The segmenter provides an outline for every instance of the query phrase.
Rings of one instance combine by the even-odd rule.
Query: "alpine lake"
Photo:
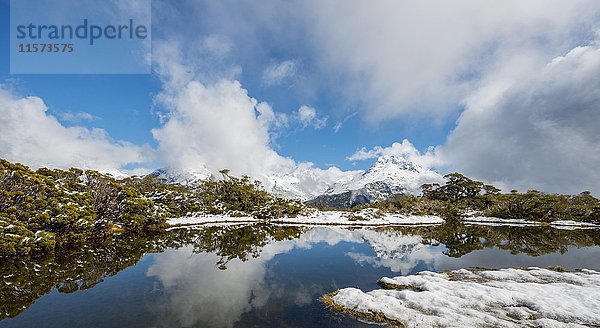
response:
[[[341,288],[354,287],[367,291],[376,289],[379,278],[413,274],[422,271],[439,271],[469,268],[559,267],[569,270],[580,268],[600,270],[600,230],[588,229],[563,230],[545,226],[526,227],[449,224],[429,226],[379,227],[297,226],[255,223],[251,224],[225,224],[175,228],[159,233],[137,235],[121,234],[100,242],[57,251],[45,257],[0,262],[0,327],[361,327],[374,325],[330,310],[320,300],[321,296]]]

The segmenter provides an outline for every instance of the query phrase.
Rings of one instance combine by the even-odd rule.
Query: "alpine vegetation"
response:
[[[156,230],[165,227],[167,218],[201,213],[224,214],[233,216],[248,215],[260,219],[275,218],[284,215],[295,215],[305,207],[297,201],[274,197],[264,190],[259,182],[251,182],[248,176],[240,178],[230,176],[227,169],[222,171],[223,179],[207,181],[194,187],[188,187],[177,184],[168,184],[153,176],[116,179],[110,175],[91,170],[71,169],[67,171],[63,170],[42,168],[34,171],[23,165],[0,160],[0,256],[38,254],[51,252],[57,247],[71,247],[90,239],[107,237],[111,234],[126,231]]]

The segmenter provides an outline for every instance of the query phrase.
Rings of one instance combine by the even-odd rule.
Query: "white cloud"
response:
[[[310,1],[290,9],[282,1],[269,1],[267,5],[221,3],[217,5],[201,2],[182,14],[209,17],[204,32],[232,45],[224,56],[208,56],[196,48],[208,46],[197,40],[197,28],[186,28],[186,56],[181,60],[177,47],[165,47],[154,54],[164,52],[169,60],[158,60],[160,69],[170,66],[165,88],[171,90],[184,90],[194,80],[211,91],[219,79],[238,80],[242,69],[234,64],[242,63],[259,76],[272,59],[271,54],[283,50],[304,58],[302,76],[313,89],[310,97],[300,99],[304,103],[315,103],[314,97],[323,89],[325,94],[349,100],[351,108],[360,108],[362,118],[374,122],[395,118],[410,119],[414,117],[431,119],[432,124],[444,122],[464,105],[466,109],[440,157],[440,150],[429,150],[417,157],[423,166],[449,165],[454,169],[488,181],[505,179],[525,185],[529,183],[556,191],[561,184],[572,189],[588,189],[594,178],[588,179],[562,177],[558,179],[542,175],[576,169],[567,159],[575,154],[586,160],[583,172],[600,162],[592,155],[597,134],[587,127],[598,120],[582,120],[585,129],[574,128],[574,117],[560,117],[550,109],[562,104],[565,116],[571,111],[578,113],[583,106],[564,94],[564,99],[542,102],[542,90],[559,91],[559,77],[541,72],[551,71],[547,63],[583,42],[598,25],[598,2],[591,0],[562,1],[558,0],[506,1],[492,7],[477,1],[460,0],[447,3],[381,1],[375,5],[351,0],[342,7],[326,1]],[[269,132],[282,123],[266,110],[258,129],[260,149],[274,152],[269,145]],[[538,119],[536,124],[524,124],[543,112],[557,119]],[[499,133],[493,121],[514,127]],[[373,152],[383,153],[386,148],[380,147],[355,155],[366,156]],[[560,157],[554,162],[539,149],[545,149]],[[256,100],[253,111],[256,120],[263,115]],[[231,160],[238,160],[234,149],[223,150]],[[524,81],[532,82],[530,100],[526,101],[527,88]],[[507,102],[521,109],[516,113],[506,110]],[[331,126],[337,132],[345,125],[343,121]],[[272,72],[288,72],[284,67],[274,70],[279,63],[274,63]],[[553,170],[546,167],[555,162],[562,168]],[[483,143],[480,136],[489,136],[496,138]],[[300,113],[296,112],[288,118],[299,121]],[[511,150],[524,148],[535,147],[531,152]],[[535,109],[523,107],[535,100]],[[517,168],[501,163],[510,162],[519,163]],[[587,149],[590,154],[579,154],[579,148]],[[593,99],[594,93],[590,94],[578,99]],[[552,140],[554,146],[547,146],[543,140]],[[305,112],[304,118],[311,118],[311,110]],[[167,121],[178,110],[166,114]],[[566,106],[567,100],[578,108]],[[552,81],[542,82],[543,75]],[[505,145],[512,140],[513,148]],[[524,122],[514,122],[517,116]],[[170,101],[181,98],[169,96]],[[169,108],[178,108],[174,102]],[[272,76],[287,76],[283,73]]]
[[[292,78],[296,75],[298,68],[298,62],[295,60],[286,60],[281,62],[273,64],[267,67],[263,72],[262,81],[267,85],[279,85]]]
[[[233,46],[230,41],[216,35],[210,35],[202,38],[201,45],[202,53],[207,54],[214,57],[221,57],[228,56],[232,50]]]
[[[343,123],[341,122],[337,122],[333,127],[334,132],[337,133],[340,131],[343,126]]]
[[[86,112],[58,112],[56,114],[60,120],[67,122],[76,122],[87,121],[89,122],[94,121],[99,119],[98,117]]]
[[[337,133],[341,130],[345,122],[356,116],[358,113],[359,112],[354,112],[344,117],[342,121],[336,123],[333,127],[334,132]]]
[[[230,168],[235,176],[244,174],[263,181],[268,189],[282,183],[281,176],[296,177],[301,171],[303,176],[298,178],[292,189],[298,192],[297,196],[309,193],[321,187],[325,183],[334,181],[344,174],[337,168],[322,170],[307,162],[298,163],[291,159],[281,156],[273,149],[272,144],[280,129],[287,126],[292,122],[300,122],[304,127],[311,126],[317,129],[325,125],[326,118],[320,117],[314,108],[303,106],[291,116],[274,111],[270,105],[252,98],[238,81],[225,78],[218,81],[200,81],[205,77],[196,68],[184,59],[188,54],[182,53],[174,46],[158,47],[166,50],[155,57],[164,89],[157,97],[157,101],[169,109],[163,113],[163,125],[153,130],[153,136],[158,142],[158,155],[165,165],[176,171],[203,171],[205,166],[214,174],[218,174],[219,169]]]
[[[411,2],[386,0],[374,4],[356,0],[347,1],[342,8],[336,2],[313,0],[290,7],[285,1],[273,0],[241,3],[225,0],[216,5],[208,1],[187,2],[185,9],[178,9],[168,22],[178,21],[170,38],[181,34],[188,41],[198,38],[198,28],[179,23],[183,16],[190,19],[203,14],[202,33],[218,35],[235,45],[234,62],[250,66],[250,70],[260,67],[259,73],[276,81],[292,72],[297,72],[298,62],[293,59],[273,63],[272,54],[284,52],[302,58],[303,91],[314,96],[325,90],[362,111],[362,117],[373,122],[391,118],[424,117],[440,123],[458,112],[457,104],[486,80],[495,68],[513,66],[514,70],[527,69],[527,61],[540,59],[549,60],[581,43],[598,24],[599,2],[592,0],[532,0],[528,1],[510,0],[491,6],[476,0],[462,0],[441,3],[430,1]],[[164,7],[178,7],[172,4],[159,3]],[[203,63],[203,57],[196,62]]]
[[[297,113],[297,117],[300,122],[304,128],[311,126],[317,129],[323,128],[326,125],[327,119],[326,117],[318,117],[317,112],[315,108],[304,105],[298,109]]]
[[[116,174],[124,172],[124,166],[131,163],[142,163],[148,161],[151,155],[151,149],[137,146],[123,141],[113,141],[103,129],[89,129],[77,126],[71,127],[66,127],[60,124],[54,116],[47,114],[47,108],[42,99],[35,97],[17,97],[5,90],[0,89],[0,153],[0,157],[13,162],[19,162],[35,168],[44,167],[66,168],[74,167],[95,169],[105,172]]]
[[[315,167],[313,163],[307,162],[298,163],[292,171],[282,172],[269,176],[269,185],[274,187],[272,190],[282,196],[304,200],[310,200],[322,194],[334,183],[342,181],[347,181],[356,175],[362,173],[362,171],[343,171],[333,165],[327,169],[322,169]]]
[[[153,70],[161,80],[165,93],[158,95],[157,99],[158,103],[169,101],[172,91],[184,88],[189,82],[194,80],[209,84],[216,83],[223,79],[232,80],[239,79],[242,70],[239,65],[229,65],[228,61],[233,45],[228,38],[215,35],[197,36],[197,32],[192,39],[182,40],[180,35],[171,35],[165,40],[153,40]]]
[[[301,122],[306,124],[307,125],[311,123],[316,117],[316,111],[314,108],[307,106],[304,105],[299,108],[298,113],[298,117]]]
[[[513,77],[503,71],[465,100],[466,110],[459,119],[457,127],[450,135],[446,144],[440,151],[444,161],[453,167],[473,177],[499,183],[509,188],[515,187],[523,190],[536,188],[547,192],[574,193],[589,190],[597,194],[600,192],[600,175],[595,173],[600,165],[600,50],[599,45],[576,47],[564,56],[532,65],[535,69],[513,72]]]
[[[275,172],[292,172],[297,164],[293,160],[279,155],[271,146],[278,129],[286,126],[290,123],[286,114],[275,112],[269,104],[252,98],[239,82],[233,79],[229,68],[223,68],[220,74],[224,76],[220,79],[208,78],[202,66],[194,65],[195,53],[207,53],[205,41],[197,46],[194,51],[180,48],[176,43],[157,43],[157,53],[154,57],[159,76],[163,82],[163,90],[155,99],[168,110],[161,114],[163,121],[163,125],[151,131],[158,144],[157,154],[164,164],[176,171],[202,171],[206,166],[214,175],[224,168],[230,169],[234,175],[247,175],[267,182],[265,176]]]
[[[245,174],[258,178],[265,173],[292,165],[293,161],[278,155],[270,146],[269,127],[275,116],[269,106],[250,97],[245,89],[236,81],[223,80],[213,85],[207,85],[194,80],[175,92],[169,102],[173,106],[164,125],[152,131],[154,137],[159,143],[158,153],[168,166],[174,169],[186,171],[197,169],[204,163],[213,174],[224,168],[230,168],[235,175]]]
[[[262,102],[257,104],[256,109],[259,114],[258,120],[264,128],[269,129],[275,128],[276,129],[287,126],[289,124],[289,120],[288,116],[284,113],[279,113],[274,111],[270,105],[264,102]]]
[[[597,15],[600,5],[597,1],[583,0],[577,1],[513,0],[490,6],[484,2],[467,0],[446,2],[421,1],[417,2],[379,1],[376,5],[359,1],[348,1],[341,7],[334,2],[314,0],[308,3],[300,15],[311,18],[306,24],[314,42],[316,60],[321,63],[323,72],[328,72],[335,80],[324,78],[328,83],[338,83],[345,96],[358,102],[369,120],[378,121],[391,117],[424,116],[440,121],[456,110],[456,104],[488,77],[491,68],[512,65],[511,70],[525,69],[529,59],[549,59],[571,48],[588,35],[590,25],[598,24]]]
[[[436,168],[442,166],[443,164],[440,157],[439,157],[435,148],[430,147],[426,152],[421,153],[409,140],[405,139],[400,143],[395,142],[391,146],[387,147],[376,146],[371,149],[362,148],[357,150],[356,152],[346,158],[348,161],[358,161],[372,159],[385,155],[389,155],[406,158],[416,164],[426,168]]]

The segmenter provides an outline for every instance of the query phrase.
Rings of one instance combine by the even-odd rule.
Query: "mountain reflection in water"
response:
[[[103,242],[61,250],[43,258],[1,260],[0,271],[3,279],[0,292],[0,326],[61,326],[65,324],[107,326],[126,322],[128,326],[184,327],[283,326],[361,326],[365,324],[344,316],[326,311],[318,301],[318,296],[345,287],[376,288],[375,281],[383,275],[411,274],[423,270],[440,270],[473,267],[561,266],[570,269],[583,267],[600,270],[600,233],[596,230],[560,230],[547,227],[503,227],[452,225],[409,227],[363,228],[280,226],[260,223],[241,225],[210,226],[191,229],[180,229],[144,235],[119,235]],[[52,301],[77,302],[85,312],[64,312],[52,306]],[[120,312],[102,308],[109,307],[99,293],[112,300],[111,309],[118,308]],[[85,313],[89,311],[108,313],[108,319]],[[119,272],[129,267],[141,269],[127,274]],[[82,296],[72,300],[63,295],[69,293]],[[105,291],[98,287],[106,284]]]

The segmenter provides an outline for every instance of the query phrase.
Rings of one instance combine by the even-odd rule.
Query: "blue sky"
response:
[[[213,166],[242,162],[253,155],[269,159],[252,166],[239,165],[240,173],[261,173],[284,166],[289,170],[302,162],[313,162],[315,168],[365,169],[381,154],[405,155],[418,163],[444,172],[456,170],[502,186],[533,187],[550,191],[599,189],[600,179],[586,179],[586,169],[576,170],[577,163],[564,158],[578,158],[600,166],[600,158],[592,154],[600,137],[597,124],[581,122],[598,111],[586,105],[598,95],[594,90],[600,11],[599,2],[582,0],[570,2],[507,1],[493,9],[474,1],[408,3],[392,1],[369,5],[358,2],[282,1],[152,1],[152,75],[112,75],[11,75],[9,71],[9,0],[0,0],[1,35],[0,83],[7,92],[7,107],[26,96],[39,97],[48,108],[41,120],[53,116],[60,124],[54,127],[64,140],[83,133],[81,147],[70,157],[55,159],[50,151],[34,158],[22,154],[19,144],[38,145],[45,135],[17,133],[15,121],[0,122],[13,139],[0,140],[0,156],[32,165],[64,166],[98,162],[96,157],[80,162],[76,160],[89,141],[101,143],[104,148],[137,154],[105,164],[116,169],[153,168],[166,165],[189,169],[220,156]],[[275,118],[266,123],[257,118],[243,116],[249,98],[269,105]],[[219,124],[220,114],[207,107],[215,104],[234,107],[222,111],[244,131],[233,131]],[[561,97],[550,102],[550,98],[574,89],[591,91],[579,97]],[[314,109],[315,116],[301,118],[299,110],[303,105]],[[557,182],[549,177],[569,175],[571,180]],[[585,65],[585,77],[574,68]],[[218,81],[239,81],[239,85],[223,84]],[[99,138],[95,133],[97,128],[106,131]],[[279,158],[293,158],[294,164]],[[361,157],[354,153],[364,147]]]

